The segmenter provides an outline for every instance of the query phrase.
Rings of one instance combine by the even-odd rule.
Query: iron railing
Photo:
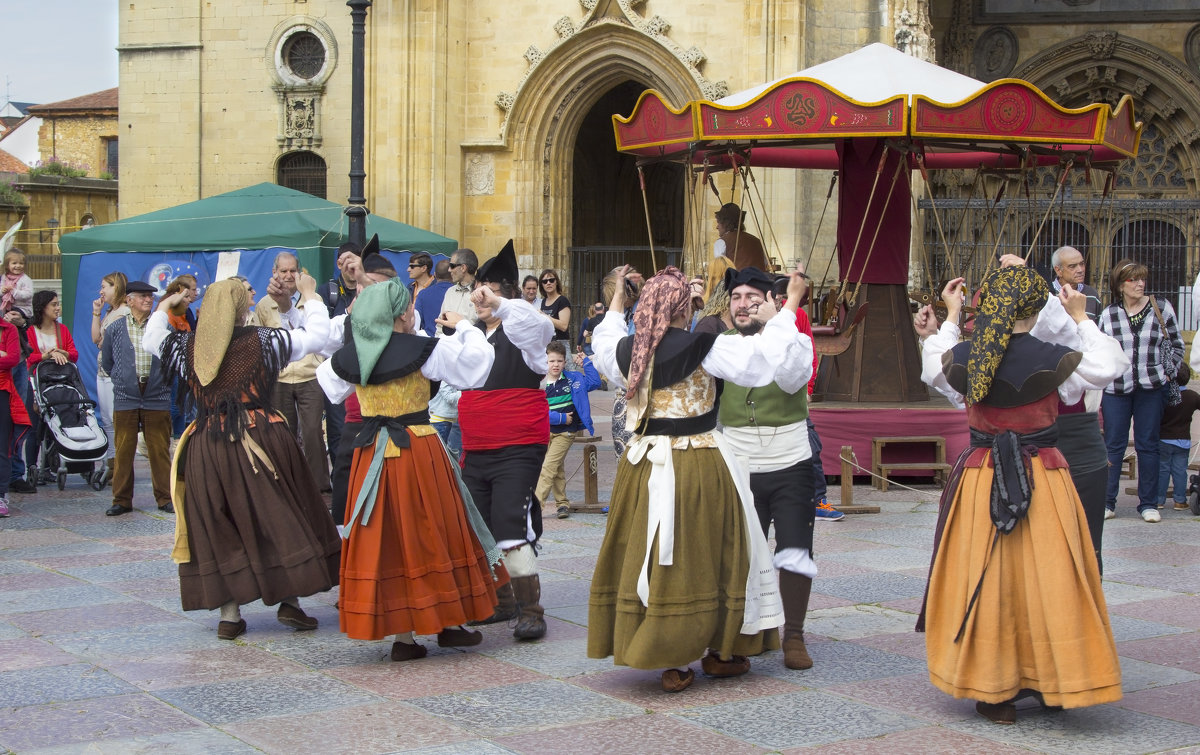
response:
[[[954,276],[965,276],[972,287],[993,264],[996,257],[1008,253],[1027,256],[1029,264],[1052,280],[1051,254],[1060,246],[1068,245],[1080,250],[1087,262],[1086,282],[1096,288],[1106,305],[1110,298],[1107,276],[1115,262],[1128,257],[1148,267],[1147,292],[1170,300],[1185,330],[1200,328],[1200,314],[1192,305],[1191,288],[1200,267],[1200,199],[1116,199],[1027,200],[947,199],[920,200],[925,240],[924,250],[913,249],[912,261],[915,277],[927,287],[934,287]],[[934,215],[935,207],[945,234],[944,244]],[[932,277],[932,286],[924,279]]]
[[[591,304],[601,300],[601,282],[605,275],[615,268],[627,264],[632,265],[648,279],[655,273],[655,261],[660,269],[669,265],[680,266],[683,256],[681,247],[655,247],[653,259],[648,246],[580,246],[568,248],[570,263],[569,298],[572,302],[571,336],[575,338]]]

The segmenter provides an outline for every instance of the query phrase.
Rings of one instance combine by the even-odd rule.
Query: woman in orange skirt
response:
[[[1121,698],[1120,669],[1085,515],[1062,454],[1056,449],[1054,425],[1060,397],[1069,404],[1079,400],[1083,390],[1104,387],[1119,361],[1111,352],[1114,345],[1085,314],[1086,297],[1067,286],[1058,299],[1079,328],[1080,351],[1045,342],[1028,334],[1049,298],[1048,284],[1034,271],[1019,264],[1002,268],[985,279],[973,339],[957,345],[957,321],[962,304],[962,278],[946,286],[947,322],[938,333],[930,311],[918,316],[918,331],[926,337],[924,379],[940,391],[965,397],[972,446],[960,457],[944,494],[923,616],[931,683],[951,695],[975,700],[978,713],[997,723],[1016,722],[1015,701],[1028,695],[1049,708],[1073,708],[1116,701]]]
[[[395,634],[391,660],[402,661],[426,656],[426,649],[415,642],[414,634],[437,634],[440,647],[477,645],[483,636],[460,625],[490,617],[498,601],[491,566],[499,562],[499,551],[474,506],[442,442],[428,421],[427,404],[436,387],[430,381],[445,380],[464,389],[482,384],[492,366],[495,354],[480,332],[467,321],[452,338],[436,339],[414,334],[412,293],[398,278],[366,288],[356,299],[345,346],[317,373],[331,400],[341,402],[352,384],[361,405],[364,425],[358,436],[352,464],[342,553],[339,610],[341,630],[352,638],[372,640]]]

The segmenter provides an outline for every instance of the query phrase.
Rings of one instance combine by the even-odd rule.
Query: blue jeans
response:
[[[1160,441],[1159,446],[1160,461],[1158,485],[1158,502],[1165,505],[1168,484],[1173,482],[1173,502],[1178,503],[1186,503],[1187,499],[1188,473],[1188,461],[1190,449]]]
[[[814,478],[814,501],[819,502],[827,497],[827,486],[821,459],[822,444],[811,417],[806,419]]]
[[[1128,441],[1130,426],[1132,422],[1138,469],[1138,512],[1156,508],[1158,499],[1158,477],[1154,472],[1159,469],[1159,435],[1162,416],[1166,400],[1165,388],[1151,389],[1136,388],[1131,394],[1116,395],[1104,393],[1101,408],[1104,425],[1104,437],[1109,464],[1106,494],[1106,508],[1115,511],[1123,461]]]
[[[455,461],[461,461],[462,445],[461,430],[460,425],[456,422],[431,422],[432,427],[435,429]]]

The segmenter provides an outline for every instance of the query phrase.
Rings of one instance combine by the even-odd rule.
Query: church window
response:
[[[317,154],[307,151],[289,153],[280,158],[277,167],[277,183],[282,186],[311,194],[326,199],[326,183],[327,169],[325,161]]]
[[[316,77],[321,71],[325,64],[326,54],[325,46],[316,35],[306,31],[300,31],[288,37],[283,53],[284,60],[291,73],[299,79],[310,80]]]

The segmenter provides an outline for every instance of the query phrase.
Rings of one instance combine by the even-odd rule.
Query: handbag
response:
[[[1158,320],[1163,333],[1163,337],[1159,344],[1158,352],[1159,356],[1159,363],[1168,379],[1167,387],[1167,406],[1178,406],[1182,401],[1180,386],[1176,380],[1179,366],[1173,357],[1173,351],[1167,344],[1167,331],[1164,319],[1158,306],[1155,297],[1151,295],[1150,303]]]

